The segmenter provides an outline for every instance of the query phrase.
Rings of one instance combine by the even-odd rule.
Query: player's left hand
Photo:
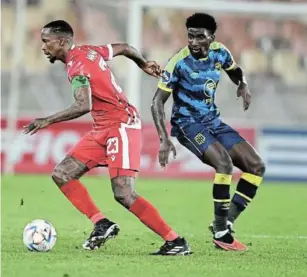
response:
[[[250,105],[251,101],[251,94],[247,85],[248,84],[246,84],[242,82],[238,87],[237,92],[237,96],[238,98],[241,97],[243,98],[243,107],[244,111],[248,109]]]
[[[159,156],[159,162],[162,168],[164,168],[168,165],[169,161],[169,156],[172,151],[173,153],[173,157],[175,160],[176,156],[176,149],[174,145],[170,139],[165,140],[161,141],[160,145]]]
[[[147,61],[141,68],[144,72],[148,74],[157,78],[161,76],[162,75],[162,71],[160,66],[154,61]]]
[[[47,127],[51,124],[50,123],[46,118],[38,118],[34,120],[29,124],[25,126],[23,126],[23,132],[24,134],[28,134],[32,135],[36,133],[39,130]]]

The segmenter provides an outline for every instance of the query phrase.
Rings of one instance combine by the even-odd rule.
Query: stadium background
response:
[[[252,103],[249,112],[243,112],[241,100],[236,100],[236,89],[224,73],[217,91],[217,102],[225,121],[235,126],[258,150],[263,157],[267,165],[266,179],[298,181],[307,182],[307,49],[307,14],[306,1],[272,1],[268,7],[266,1],[213,1],[165,1],[169,7],[162,7],[159,2],[118,0],[76,0],[72,1],[60,0],[31,0],[25,1],[2,0],[1,15],[2,19],[1,46],[1,108],[2,146],[1,151],[2,171],[22,173],[50,173],[55,163],[63,157],[65,153],[90,127],[90,117],[85,117],[74,122],[58,124],[31,137],[21,134],[21,127],[32,118],[45,116],[67,107],[72,101],[71,88],[64,71],[64,64],[57,63],[51,66],[40,51],[40,28],[49,21],[61,18],[70,22],[75,30],[77,43],[101,44],[127,41],[141,49],[147,59],[155,60],[164,66],[168,58],[186,43],[185,18],[201,7],[215,15],[218,21],[217,40],[223,42],[231,51],[235,59],[245,70],[253,96]],[[178,159],[172,162],[166,171],[161,171],[157,161],[158,142],[152,122],[150,111],[150,104],[158,81],[143,74],[137,74],[138,70],[133,63],[122,57],[117,57],[110,64],[119,83],[129,95],[132,102],[139,107],[144,124],[144,137],[141,175],[157,177],[211,178],[214,174],[211,169],[202,165],[195,157],[178,144]],[[167,112],[169,118],[172,101],[168,101]],[[141,9],[137,8],[141,2],[147,4]],[[93,174],[106,174],[102,169]],[[135,17],[141,13],[141,20]]]

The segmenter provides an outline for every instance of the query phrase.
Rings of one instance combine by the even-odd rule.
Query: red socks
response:
[[[170,241],[174,240],[178,238],[178,234],[174,231],[171,228],[160,215],[158,211],[152,204],[142,197],[138,197],[134,203],[131,206],[129,210],[136,216],[138,217],[140,221],[153,231],[162,237],[166,241]],[[94,224],[105,217],[94,203],[89,194],[87,190],[82,184],[79,180],[72,180],[67,183],[61,187],[61,190],[64,194],[70,201],[79,211],[87,216]]]
[[[82,184],[79,180],[71,180],[60,188],[63,193],[70,201],[79,211],[87,216],[94,224],[105,217],[99,210],[97,206],[94,203],[87,190]]]
[[[177,233],[171,229],[171,228],[160,215],[157,209],[149,202],[145,199],[141,197],[138,197],[134,203],[131,206],[129,210],[132,213],[139,218],[140,221],[146,225],[146,226],[159,235],[166,241],[170,241],[174,240],[179,237]]]

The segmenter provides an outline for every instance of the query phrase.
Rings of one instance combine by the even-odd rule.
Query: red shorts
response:
[[[92,131],[83,137],[73,148],[68,154],[69,155],[84,163],[89,169],[99,166],[105,166],[109,167],[110,178],[118,176],[130,176],[134,177],[140,166],[141,138],[141,126],[129,125],[123,123],[118,127],[109,129],[105,131],[99,132]]]

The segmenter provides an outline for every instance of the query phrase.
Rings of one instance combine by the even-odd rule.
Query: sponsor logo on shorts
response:
[[[200,145],[204,144],[206,139],[204,135],[200,133],[199,133],[195,136],[194,140]]]

